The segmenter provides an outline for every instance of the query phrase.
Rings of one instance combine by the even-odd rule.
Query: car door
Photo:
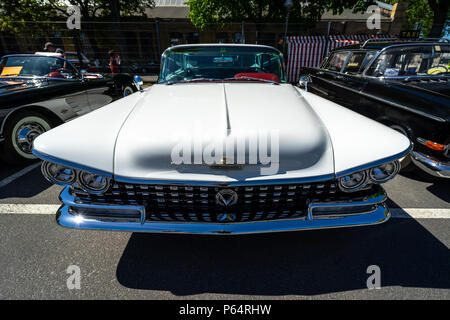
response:
[[[362,76],[362,72],[367,64],[373,57],[374,53],[369,53],[365,51],[352,51],[348,57],[343,67],[340,72],[336,72],[333,77],[335,87],[336,99],[337,102],[357,112],[361,112],[360,108],[364,102],[360,93],[366,87],[367,83],[366,78]]]
[[[339,73],[343,67],[346,61],[350,51],[337,51],[332,54],[324,65],[312,75],[311,74],[312,81],[309,87],[316,93],[324,97],[332,100],[336,102],[340,100],[339,92],[339,88],[336,84],[336,80],[339,80]]]
[[[84,77],[87,89],[87,94],[89,103],[91,110],[95,110],[104,106],[108,104],[114,100],[114,91],[113,80],[107,77],[100,75],[91,75],[87,74]]]
[[[47,94],[48,99],[45,103],[46,107],[53,110],[54,112],[59,113],[62,119],[68,119],[77,117],[88,113],[92,110],[89,105],[86,84],[79,72],[68,62],[62,59],[57,59],[54,65],[55,72],[50,73],[47,77],[49,84]]]

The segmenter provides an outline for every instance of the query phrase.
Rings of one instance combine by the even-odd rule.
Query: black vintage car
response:
[[[127,74],[119,74],[111,76],[84,73],[80,72],[67,60],[57,56],[47,56],[36,54],[21,54],[19,55],[8,55],[1,58],[0,63],[0,158],[9,163],[17,163],[35,159],[31,152],[32,142],[36,136],[58,125],[99,108],[114,100],[137,91],[139,79]]]
[[[326,57],[319,68],[302,68],[299,85],[309,91],[331,100],[386,125],[407,135],[414,144],[414,148],[410,155],[402,160],[402,169],[406,171],[414,169],[414,164],[428,173],[440,177],[450,178],[450,44],[441,42],[405,41],[368,41],[361,45],[353,45],[335,49]]]

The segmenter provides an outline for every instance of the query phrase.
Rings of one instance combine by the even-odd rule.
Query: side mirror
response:
[[[79,71],[81,80],[85,80],[85,78],[87,74],[87,70],[83,69]]]
[[[135,75],[133,81],[137,89],[138,90],[142,92],[143,90],[143,82],[142,78],[137,75]]]
[[[298,84],[300,88],[305,89],[303,90],[308,91],[308,83],[311,83],[312,81],[311,77],[308,75],[301,75]]]

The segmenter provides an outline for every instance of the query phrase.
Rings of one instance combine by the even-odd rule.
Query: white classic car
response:
[[[169,48],[163,53],[161,73],[156,84],[47,132],[34,139],[33,154],[44,160],[41,171],[50,182],[65,186],[60,196],[63,204],[57,213],[57,221],[61,226],[84,229],[100,229],[130,231],[213,234],[238,234],[371,225],[385,222],[391,216],[385,202],[387,196],[380,184],[392,179],[399,171],[398,160],[410,152],[410,141],[400,133],[327,100],[286,83],[281,52],[271,47],[254,45],[182,45]]]

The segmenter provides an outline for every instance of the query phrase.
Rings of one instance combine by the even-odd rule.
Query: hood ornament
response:
[[[234,163],[233,159],[229,158],[223,157],[219,163],[216,163],[209,165],[209,167],[214,168],[231,168],[242,169],[244,165],[240,164]]]

